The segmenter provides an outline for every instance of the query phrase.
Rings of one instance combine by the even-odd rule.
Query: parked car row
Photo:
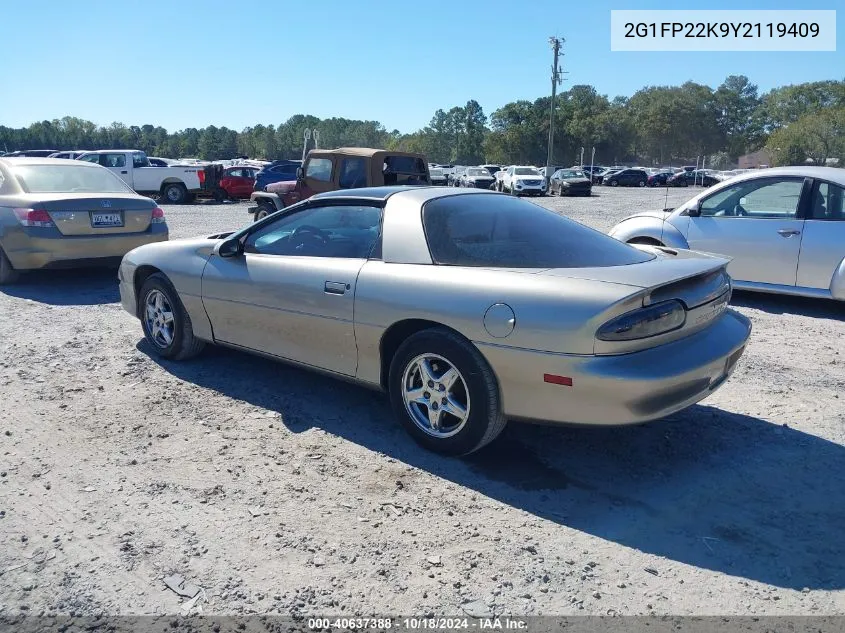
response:
[[[132,191],[126,177],[144,191],[158,181],[192,173],[200,180],[235,169],[252,170],[247,166],[151,167],[141,151],[86,152],[78,159],[0,157],[0,284],[11,283],[28,270],[121,260],[118,276],[122,306],[137,319],[151,348],[164,359],[181,360],[198,355],[206,344],[230,345],[331,374],[387,392],[397,420],[422,446],[449,455],[469,454],[495,439],[509,418],[593,425],[640,423],[669,415],[704,399],[730,377],[748,342],[751,322],[728,307],[733,288],[845,300],[845,170],[830,168],[781,168],[740,175],[713,185],[674,210],[639,212],[615,226],[608,237],[516,196],[545,192],[545,180],[534,166],[509,166],[492,179],[488,166],[467,168],[460,174],[461,191],[406,186],[432,184],[422,155],[361,148],[311,151],[293,181],[278,181],[251,195],[282,202],[240,231],[170,242],[163,212],[153,201]],[[593,180],[576,167],[556,170],[549,181],[551,194],[588,193]],[[501,185],[511,197],[488,190]]]

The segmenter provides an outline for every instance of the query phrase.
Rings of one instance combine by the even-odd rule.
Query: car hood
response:
[[[572,184],[588,184],[591,182],[590,179],[582,177],[573,177],[571,178],[563,178],[561,181],[565,183]]]
[[[296,185],[296,180],[284,180],[271,183],[265,186],[265,191],[270,193],[281,194],[287,193],[295,189]]]
[[[541,179],[543,178],[542,174],[538,174],[534,175],[514,175],[513,178],[517,180],[532,180]]]

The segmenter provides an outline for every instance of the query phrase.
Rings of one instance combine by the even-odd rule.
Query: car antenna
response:
[[[666,207],[667,209],[668,199],[668,195],[669,187],[668,182],[669,178],[667,177],[664,182],[665,186],[665,189],[664,206],[663,208],[665,212]]]

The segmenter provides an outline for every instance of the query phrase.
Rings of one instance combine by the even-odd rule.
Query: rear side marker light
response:
[[[549,374],[544,374],[544,382],[564,386],[573,386],[573,381],[571,377]]]
[[[25,208],[14,208],[14,213],[21,225],[29,227],[40,227],[45,228],[56,226],[49,214],[46,210],[40,210]]]
[[[152,210],[151,221],[152,224],[157,224],[165,222],[165,218],[164,211],[160,208],[157,207]]]

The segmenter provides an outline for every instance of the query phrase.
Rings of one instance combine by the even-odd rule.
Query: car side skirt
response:
[[[777,294],[798,296],[812,298],[845,300],[845,297],[840,298],[836,297],[827,289],[822,289],[774,284],[747,281],[743,281],[732,279],[732,285],[734,289],[739,290],[772,294]]]

